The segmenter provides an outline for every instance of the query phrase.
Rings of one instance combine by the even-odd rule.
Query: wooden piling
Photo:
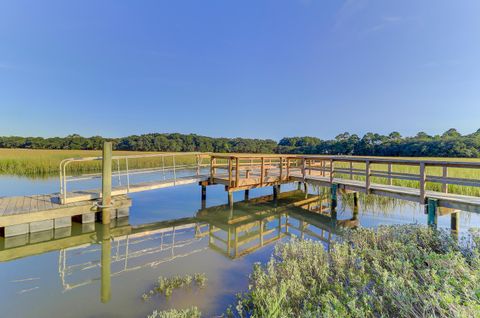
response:
[[[244,200],[247,201],[249,200],[249,189],[248,189],[244,191]]]
[[[457,233],[459,232],[460,222],[460,217],[459,219],[460,213],[461,212],[456,212],[451,214],[451,230]]]
[[[206,185],[202,184],[201,187],[201,200],[204,201],[206,200]]]
[[[233,207],[233,201],[234,203],[233,197],[233,193],[232,191],[228,191],[228,205],[231,207]]]
[[[331,210],[333,214],[333,210],[335,210],[337,206],[337,193],[338,185],[336,184],[332,184],[331,187]]]
[[[111,199],[112,183],[112,142],[104,142],[103,146],[102,167],[102,224],[109,224],[110,222],[111,207],[112,203]]]
[[[437,219],[438,201],[435,199],[428,198],[427,201],[427,212],[428,216],[427,223],[428,225],[433,227],[436,228],[437,224]]]
[[[354,192],[353,195],[354,203],[354,207],[358,208],[358,192]]]

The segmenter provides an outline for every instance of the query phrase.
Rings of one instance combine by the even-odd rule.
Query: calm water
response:
[[[71,228],[21,237],[0,239],[0,305],[2,317],[144,317],[156,309],[185,308],[194,305],[200,308],[205,317],[220,315],[230,303],[234,303],[236,293],[246,290],[253,262],[267,262],[277,242],[289,240],[292,235],[321,241],[326,247],[341,224],[374,227],[383,224],[426,223],[426,218],[420,205],[390,200],[361,200],[358,215],[352,211],[349,204],[340,202],[337,219],[351,222],[338,222],[318,212],[318,200],[298,207],[288,207],[291,203],[304,200],[304,195],[290,191],[297,189],[294,185],[282,186],[282,193],[289,193],[275,202],[263,197],[271,194],[271,188],[250,190],[250,203],[241,202],[244,193],[235,193],[236,204],[232,210],[226,206],[227,196],[222,186],[208,187],[206,207],[201,206],[199,185],[188,185],[130,195],[133,200],[129,218],[117,222],[107,229],[98,224],[94,226],[76,224]],[[205,288],[176,289],[170,298],[158,295],[144,302],[141,294],[153,288],[158,277],[198,273],[206,273],[208,280]],[[0,177],[0,195],[4,196],[58,192],[58,179],[33,180],[13,177]],[[479,214],[461,213],[461,228],[463,232],[480,225]],[[439,217],[439,226],[449,228],[450,216]],[[318,193],[312,188],[312,198]],[[232,243],[229,247],[226,243],[229,237]]]

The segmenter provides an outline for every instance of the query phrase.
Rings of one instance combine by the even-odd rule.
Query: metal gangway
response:
[[[120,195],[169,187],[186,184],[197,183],[208,179],[209,165],[207,154],[198,152],[190,152],[188,153],[176,153],[132,155],[112,156],[112,196]],[[101,187],[102,173],[91,173],[85,174],[80,172],[92,170],[101,171],[102,156],[97,157],[71,158],[62,160],[59,168],[60,196],[60,202],[64,204],[99,199],[101,195]]]

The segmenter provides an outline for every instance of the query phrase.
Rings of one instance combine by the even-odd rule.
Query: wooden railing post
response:
[[[261,157],[261,170],[260,183],[263,187],[264,181],[264,176],[265,172],[264,165],[264,157]]]
[[[235,175],[235,187],[238,187],[239,186],[240,172],[239,165],[240,167],[239,162],[239,157],[236,158]]]
[[[370,176],[371,178],[371,172],[370,161],[368,160],[366,161],[365,176],[366,180],[365,181],[365,188],[367,195],[370,191],[370,187],[371,183]]]
[[[350,178],[352,181],[353,177],[353,163],[351,160],[349,164],[350,168]]]
[[[420,163],[419,182],[420,195],[419,200],[420,204],[425,204],[426,197],[426,193],[425,189],[426,185],[426,180],[425,163],[423,162]]]
[[[280,178],[280,182],[282,182],[283,176],[283,157],[280,157],[280,174],[279,172]]]
[[[200,166],[201,162],[200,155],[198,155],[196,156],[197,166],[196,175],[198,176],[200,173]]]
[[[442,176],[444,179],[444,181],[442,183],[442,192],[444,193],[448,193],[448,184],[445,179],[446,178],[448,177],[448,168],[447,166],[443,166],[443,171]]]
[[[229,183],[228,181],[229,187],[232,187],[232,160],[233,158],[231,157],[229,158],[228,159],[228,177]]]
[[[302,166],[301,168],[303,180],[305,183],[306,173],[306,160],[303,156],[302,161]]]
[[[330,159],[330,183],[333,184],[334,174],[334,160],[332,159]]]
[[[215,165],[216,161],[215,157],[212,156],[210,159],[210,180],[211,178],[210,182],[212,183],[214,182],[215,174]]]
[[[286,161],[286,165],[287,165],[286,169],[287,179],[289,179],[290,173],[290,158],[287,158]]]
[[[393,184],[392,178],[391,173],[392,175],[392,163],[388,163],[388,184],[391,185]]]
[[[111,202],[112,179],[112,142],[104,142],[103,146],[102,167],[102,224],[109,224],[111,215],[111,208],[112,200]]]

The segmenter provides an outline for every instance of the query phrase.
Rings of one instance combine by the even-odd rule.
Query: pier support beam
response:
[[[457,233],[459,232],[460,222],[460,212],[456,212],[451,214],[451,230]]]
[[[298,190],[302,190],[302,182],[298,182],[297,184],[297,188]]]
[[[274,199],[277,199],[278,197],[279,191],[279,187],[278,185],[274,185],[273,188],[273,195]]]
[[[357,208],[358,208],[358,192],[354,192],[353,195],[354,203],[354,207]]]
[[[247,201],[249,200],[249,190],[248,189],[244,191],[244,200]]]
[[[333,211],[337,206],[337,195],[338,185],[336,184],[332,184],[331,187],[331,210]]]
[[[112,142],[104,142],[103,148],[102,167],[102,224],[109,224],[111,219],[111,207],[112,203],[111,199],[112,179]]]
[[[233,207],[234,200],[233,199],[233,192],[229,191],[228,192],[228,205],[231,207]]]
[[[309,189],[308,188],[308,184],[309,183],[305,182],[303,184],[305,196],[306,199],[308,196]]]
[[[427,201],[427,212],[428,216],[427,223],[428,225],[434,227],[435,229],[437,225],[438,211],[438,201],[435,199],[428,198]]]
[[[201,187],[201,200],[204,201],[206,200],[206,185],[202,184]]]

